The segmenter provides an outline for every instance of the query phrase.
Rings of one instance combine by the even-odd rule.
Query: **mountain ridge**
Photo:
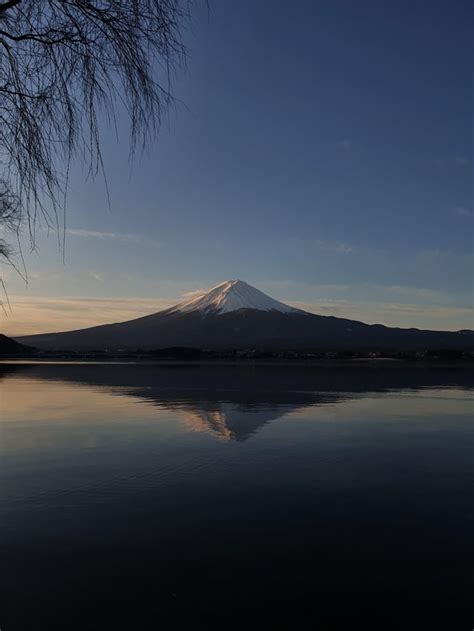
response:
[[[42,349],[55,350],[79,350],[157,348],[176,346],[212,349],[247,348],[299,348],[316,349],[397,348],[401,349],[434,348],[468,349],[473,347],[474,334],[470,332],[449,332],[387,327],[380,324],[370,325],[359,321],[309,313],[283,304],[241,280],[231,280],[220,284],[203,294],[165,310],[123,322],[102,325],[65,332],[16,337],[19,342]]]
[[[17,355],[31,350],[24,344],[19,342],[12,338],[0,333],[0,356],[7,355]]]

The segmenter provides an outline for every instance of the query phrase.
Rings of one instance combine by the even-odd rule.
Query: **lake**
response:
[[[274,628],[347,629],[354,625],[377,629],[472,629],[474,435],[471,370],[464,366],[421,365],[397,362],[353,362],[347,365],[329,362],[321,365],[291,366],[281,365],[1,364],[0,483],[0,560],[1,564],[0,627],[2,631],[61,629],[198,629],[246,627]]]

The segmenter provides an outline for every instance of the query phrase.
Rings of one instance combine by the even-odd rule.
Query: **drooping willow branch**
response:
[[[130,152],[154,138],[159,129],[163,114],[172,102],[171,79],[176,69],[185,63],[186,52],[181,33],[189,18],[190,0],[12,0],[0,3],[0,178],[9,199],[16,198],[16,220],[27,223],[33,248],[38,221],[42,219],[49,225],[57,223],[57,212],[62,203],[70,160],[76,156],[87,163],[90,174],[95,175],[103,169],[101,149],[100,121],[105,119],[114,124],[118,108],[125,109],[130,121]],[[0,244],[0,256],[8,253],[7,244]],[[5,221],[0,214],[0,224]]]

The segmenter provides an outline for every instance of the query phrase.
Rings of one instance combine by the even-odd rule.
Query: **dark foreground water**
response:
[[[472,629],[474,431],[470,372],[465,368],[422,367],[398,364],[338,366],[329,363],[321,367],[247,366],[1,365],[0,484],[0,625],[1,631],[63,629],[226,629],[230,628],[289,629]]]

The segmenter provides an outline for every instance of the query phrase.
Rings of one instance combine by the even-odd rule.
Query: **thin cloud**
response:
[[[354,246],[351,244],[346,242],[335,240],[309,239],[302,239],[299,238],[290,240],[290,246],[294,248],[299,252],[303,250],[310,250],[312,251],[317,250],[328,253],[344,255],[351,254],[354,250]]]
[[[2,323],[2,332],[8,335],[14,336],[64,331],[129,320],[162,310],[174,305],[177,301],[136,298],[119,299],[79,298],[57,298],[53,297],[13,295],[10,299],[13,310],[13,317],[3,318]]]
[[[470,208],[462,206],[457,206],[454,210],[455,213],[461,216],[470,218],[473,217],[473,212]]]
[[[104,281],[104,275],[101,273],[91,271],[90,273],[89,271],[89,276],[98,282],[103,283]]]
[[[67,236],[105,241],[133,244],[150,245],[154,247],[161,247],[161,243],[150,238],[132,233],[110,232],[81,229],[67,229],[66,232]]]
[[[456,155],[458,156],[436,157],[432,159],[434,164],[438,167],[449,168],[455,167],[464,168],[468,166],[471,161],[470,157],[463,155]]]
[[[182,301],[187,301],[200,297],[206,293],[207,292],[208,292],[212,285],[206,288],[199,288],[195,290],[193,290],[187,291],[182,294]]]
[[[391,302],[363,303],[349,300],[333,299],[325,300],[314,300],[310,302],[290,301],[289,305],[317,314],[340,317],[365,322],[369,324],[382,324],[387,326],[407,328],[416,327],[421,329],[446,330],[472,329],[474,325],[471,308],[437,305],[428,306],[421,304],[406,304]]]
[[[129,233],[106,232],[80,229],[67,229],[66,234],[70,236],[103,240],[112,240],[133,243],[140,243],[142,238],[137,235]]]
[[[353,252],[353,246],[347,243],[339,241],[331,241],[315,240],[314,243],[316,247],[324,251],[342,254],[348,254]]]
[[[348,139],[346,138],[341,140],[336,143],[336,147],[339,149],[346,150],[346,151],[350,149],[352,146],[352,142]]]
[[[468,157],[460,155],[458,155],[457,157],[456,155],[455,161],[456,165],[462,167],[469,165],[469,161],[470,162]]]

